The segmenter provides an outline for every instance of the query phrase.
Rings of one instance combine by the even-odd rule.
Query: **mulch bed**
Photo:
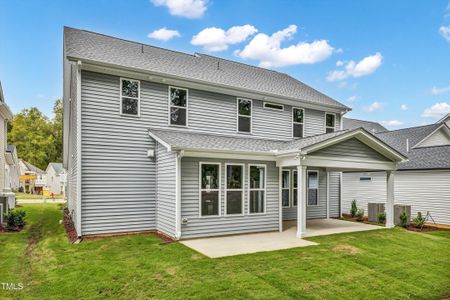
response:
[[[0,224],[0,234],[10,234],[17,233],[23,230],[23,227],[18,227],[17,230],[11,230],[13,231],[7,230],[2,226]]]
[[[437,231],[450,231],[450,229],[443,228],[439,228],[431,225],[424,225],[421,229],[420,227],[418,228],[413,224],[411,224],[407,226],[406,229],[410,231],[419,232]]]
[[[345,220],[359,222],[368,222],[368,217],[366,216],[364,216],[362,221],[357,220],[357,218],[351,216],[351,214],[347,214],[343,213],[342,216]]]
[[[66,230],[67,235],[69,242],[74,243],[76,240],[77,242],[78,237],[74,224],[69,214],[69,211],[67,207],[63,209],[63,220],[64,226]]]

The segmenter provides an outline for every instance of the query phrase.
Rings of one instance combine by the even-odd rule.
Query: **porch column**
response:
[[[326,218],[329,219],[330,217],[330,188],[329,184],[330,178],[330,173],[328,169],[326,169]]]
[[[283,227],[282,210],[282,168],[280,165],[279,170],[279,232],[281,232],[283,231]]]
[[[297,182],[297,237],[300,238],[304,237],[306,232],[306,182],[307,178],[306,166],[297,165],[297,177],[298,175]]]
[[[386,227],[389,228],[393,228],[394,226],[394,172],[392,171],[386,171],[387,177],[387,191],[386,212]]]

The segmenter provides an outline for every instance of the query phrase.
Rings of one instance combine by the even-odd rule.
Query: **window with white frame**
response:
[[[293,137],[298,137],[302,138],[303,137],[304,125],[304,109],[298,108],[293,108],[292,111],[293,133]]]
[[[186,89],[175,87],[169,87],[169,107],[170,105],[169,114],[169,124],[179,126],[187,126],[188,110],[187,112],[188,104],[188,90]]]
[[[220,163],[200,163],[200,203],[201,216],[215,216],[220,215]]]
[[[140,106],[140,82],[137,80],[127,79],[121,78],[120,83],[120,112],[122,115],[139,116]]]
[[[285,207],[289,207],[290,205],[290,170],[283,170],[282,173],[282,206]]]
[[[251,132],[252,124],[252,100],[246,99],[242,99],[238,98],[237,101],[237,113],[238,123],[237,128],[238,126],[238,132],[250,133]]]
[[[258,213],[265,213],[266,181],[266,165],[249,165],[249,214]]]
[[[317,206],[318,204],[319,175],[318,171],[308,171],[307,174],[307,198],[307,202],[309,206]]]
[[[297,172],[295,169],[292,173],[292,191],[293,195],[292,199],[292,206],[297,206],[298,192],[298,181]]]
[[[226,215],[239,214],[243,214],[243,196],[244,186],[243,188],[244,180],[244,164],[225,164],[226,172],[226,189],[225,193],[226,205]]]
[[[336,115],[334,114],[326,113],[325,117],[325,121],[326,133],[330,133],[335,131]]]

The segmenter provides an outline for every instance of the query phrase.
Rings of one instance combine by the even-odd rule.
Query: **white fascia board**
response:
[[[235,159],[251,160],[266,161],[276,161],[276,157],[273,154],[260,152],[250,152],[228,151],[213,151],[209,150],[189,149],[184,149],[184,157],[211,158]]]
[[[318,110],[338,113],[351,111],[350,107],[341,107],[323,104],[317,104],[290,97],[286,97],[274,94],[260,92],[248,89],[234,87],[200,80],[188,79],[178,76],[157,72],[153,72],[137,68],[117,66],[118,65],[102,63],[90,60],[82,59],[83,63],[83,70],[103,73],[112,75],[132,77],[138,79],[172,85],[181,86],[188,88],[203,90],[240,97],[260,100],[265,101],[273,101],[282,104],[296,106]],[[73,57],[68,57],[69,60],[76,61],[81,59]]]
[[[307,156],[301,161],[301,164],[306,166],[313,167],[320,167],[327,168],[331,170],[338,170],[355,171],[359,170],[362,171],[385,170],[398,170],[398,163],[394,162],[371,161],[355,159],[345,159],[333,157]]]
[[[154,134],[149,130],[148,132],[149,136],[165,147],[167,151],[171,152],[172,150],[173,152],[172,146],[170,145],[159,137],[158,136]]]

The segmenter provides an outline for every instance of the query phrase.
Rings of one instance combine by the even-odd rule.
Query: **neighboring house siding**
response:
[[[119,111],[120,104],[119,97],[119,77],[83,72],[81,89],[82,109],[82,207],[82,235],[130,231],[151,230],[156,229],[156,165],[154,159],[147,157],[147,150],[155,148],[155,142],[149,137],[147,128],[153,121],[152,116],[146,112],[153,111],[154,105],[149,101],[141,101],[141,118],[120,116]]]
[[[421,142],[420,142],[418,146],[421,147],[428,147],[446,145],[450,145],[450,138],[447,133],[445,133],[442,128],[436,132]]]
[[[157,196],[156,229],[167,235],[174,237],[175,235],[175,223],[176,187],[176,154],[172,152],[168,152],[165,147],[160,144],[157,144],[156,159]]]
[[[389,161],[389,159],[383,156],[377,152],[361,142],[355,138],[350,139],[331,146],[311,153],[311,155],[317,156],[328,157],[336,157],[352,159],[357,158],[359,159],[370,160]]]
[[[5,167],[6,169],[5,161],[6,141],[6,120],[3,119],[3,117],[0,117],[0,147],[1,151],[0,164],[0,192],[2,192],[5,187]]]
[[[442,224],[450,224],[450,184],[450,170],[430,170],[426,171],[398,171],[395,175],[395,204],[400,204],[411,205],[413,219],[419,210],[425,216],[428,210],[436,222]],[[343,182],[343,212],[348,212],[350,208],[352,199],[356,199],[358,206],[364,208],[367,215],[367,203],[385,203],[386,199],[386,176],[384,172],[378,172],[374,173],[344,173]],[[371,176],[373,181],[360,181],[359,178],[362,174]]]
[[[202,236],[211,236],[252,232],[271,231],[276,231],[279,227],[279,203],[278,180],[278,169],[274,162],[235,160],[209,159],[182,157],[181,168],[182,186],[181,203],[182,217],[187,219],[187,224],[182,224],[182,238],[186,238]],[[221,191],[220,195],[222,216],[212,217],[199,217],[199,162],[221,162]],[[245,164],[244,175],[245,180],[244,185],[244,216],[224,216],[225,170],[225,163],[241,163]],[[266,214],[248,215],[248,163],[253,164],[265,164],[267,169],[266,206]]]
[[[340,183],[341,173],[339,172],[330,172],[329,175],[329,194],[330,192],[329,199],[330,202],[329,207],[329,216],[332,218],[339,218],[340,216],[340,194],[341,190],[340,187]]]

